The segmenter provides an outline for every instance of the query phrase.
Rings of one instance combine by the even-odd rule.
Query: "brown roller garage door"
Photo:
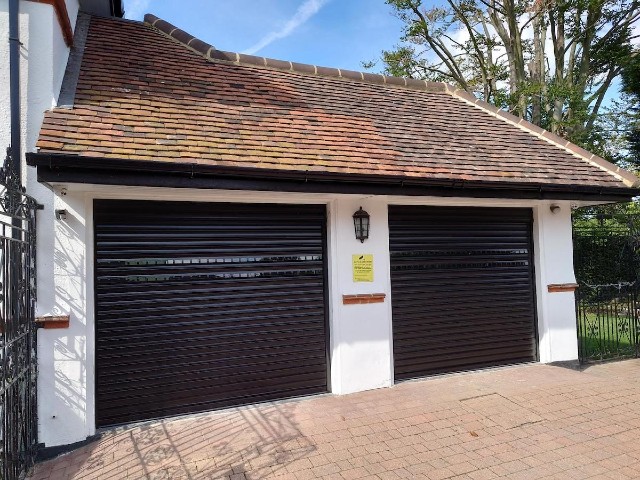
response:
[[[450,208],[415,206],[390,206],[389,214],[395,380],[400,380],[441,373],[532,361],[537,359],[537,344],[532,239],[532,212],[528,209]]]
[[[102,426],[327,391],[327,331],[325,313],[325,206],[230,204],[207,204],[179,202],[96,201],[94,207],[95,239],[96,347],[96,425]]]

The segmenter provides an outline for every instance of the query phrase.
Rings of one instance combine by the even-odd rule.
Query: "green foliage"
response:
[[[601,285],[640,281],[640,202],[631,202],[627,204],[616,204],[582,208],[575,211],[573,215],[574,249],[574,266],[576,277],[579,282],[594,285]]]
[[[622,90],[626,97],[626,106],[625,117],[627,121],[625,127],[624,133],[628,144],[628,152],[626,160],[640,171],[640,50],[636,50],[633,55],[630,55],[622,70]]]
[[[613,230],[625,231],[640,235],[640,199],[634,202],[601,205],[576,209],[573,213],[573,222],[574,228],[581,229],[591,228],[593,232]]]

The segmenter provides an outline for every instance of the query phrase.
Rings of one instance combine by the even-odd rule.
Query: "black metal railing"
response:
[[[0,480],[11,480],[23,478],[34,463],[37,447],[36,377],[37,373],[35,311],[36,288],[35,279],[36,211],[38,206],[35,200],[25,194],[18,175],[11,167],[10,151],[0,174],[0,366],[1,370],[0,405]]]
[[[579,356],[581,363],[638,357],[640,353],[640,214],[619,212],[609,213],[596,209],[576,213],[574,217],[573,239],[574,243],[574,268],[579,287],[576,292],[576,303]]]
[[[640,290],[636,282],[621,282],[617,284],[599,285],[591,285],[582,283],[576,292],[578,338],[579,357],[582,363],[626,358],[636,358],[640,356]]]

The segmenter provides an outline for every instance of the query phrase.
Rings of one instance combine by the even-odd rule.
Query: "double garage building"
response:
[[[62,89],[71,108],[57,108],[46,113],[36,152],[27,155],[40,180],[55,190],[58,218],[43,222],[56,236],[41,248],[40,258],[53,259],[39,274],[40,290],[38,302],[39,315],[70,314],[69,329],[40,331],[40,435],[47,447],[80,441],[104,427],[162,417],[328,392],[342,394],[389,386],[401,381],[443,373],[535,361],[561,361],[577,359],[572,267],[571,210],[574,206],[630,199],[638,178],[552,135],[445,85],[296,64],[219,51],[151,15],[144,23],[80,16],[80,33]],[[369,216],[368,239],[356,239],[353,214],[363,208]]]
[[[330,391],[331,338],[329,321],[326,210],[324,205],[253,204],[99,200],[94,203],[95,261],[96,422],[99,426]],[[389,212],[390,288],[392,299],[393,373],[396,381],[438,373],[538,360],[532,246],[532,211],[528,209],[410,207],[392,206]],[[358,307],[353,305],[353,315],[359,316]],[[374,272],[386,278],[389,272]]]

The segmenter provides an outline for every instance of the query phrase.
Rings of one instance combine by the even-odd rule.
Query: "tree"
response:
[[[606,106],[602,108],[592,130],[588,134],[585,148],[625,168],[640,173],[640,48],[628,56],[622,67],[620,87],[620,96],[616,98],[611,98]]]
[[[632,29],[640,17],[640,0],[444,0],[440,6],[424,7],[422,0],[385,0],[404,24],[401,42],[394,50],[382,51],[383,71],[389,74],[452,83],[472,94],[582,145],[589,145],[594,127],[607,93],[631,53]],[[369,62],[365,67],[373,67],[376,62]]]
[[[636,50],[630,57],[628,62],[623,66],[622,75],[622,92],[626,95],[627,105],[626,113],[627,119],[625,136],[628,143],[628,151],[627,162],[635,166],[640,172],[640,50]]]

